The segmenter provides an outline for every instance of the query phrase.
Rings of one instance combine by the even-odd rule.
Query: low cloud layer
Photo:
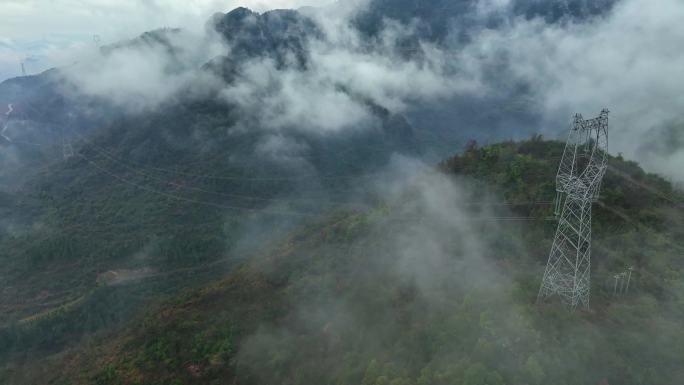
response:
[[[309,5],[316,6],[331,3],[332,0],[146,0],[57,0],[53,1],[33,0],[1,0],[0,11],[2,18],[0,25],[0,81],[21,74],[20,61],[28,59],[27,72],[36,73],[55,66],[61,66],[72,63],[62,54],[65,50],[70,51],[80,46],[94,46],[93,35],[99,35],[103,43],[113,43],[123,39],[128,39],[149,30],[166,27],[180,27],[196,31],[200,31],[204,23],[214,12],[224,12],[239,6],[246,6],[259,11],[281,8],[296,8]]]
[[[139,39],[99,50],[84,50],[79,53],[77,62],[63,69],[64,74],[79,92],[88,96],[107,100],[115,105],[133,112],[138,112],[158,107],[162,103],[174,97],[182,90],[198,90],[211,87],[214,82],[210,75],[199,71],[200,67],[209,60],[224,51],[224,47],[216,37],[195,34],[184,30],[158,30]]]
[[[157,10],[163,19],[188,28],[182,37],[172,41],[181,57],[169,54],[165,47],[122,48],[105,57],[98,55],[92,42],[82,44],[81,55],[59,54],[71,65],[67,71],[83,93],[108,98],[118,105],[134,109],[153,108],[191,86],[197,89],[220,89],[219,95],[227,103],[240,108],[248,126],[258,126],[276,131],[283,127],[296,127],[304,131],[321,133],[368,127],[374,123],[373,107],[382,107],[393,113],[404,113],[419,105],[446,100],[454,96],[486,99],[489,94],[507,94],[501,88],[525,88],[524,100],[529,110],[538,112],[543,123],[535,129],[551,137],[561,137],[575,111],[591,117],[605,107],[612,109],[610,151],[642,162],[649,170],[660,172],[675,180],[684,181],[684,174],[673,164],[684,156],[681,148],[655,151],[667,137],[668,127],[681,120],[684,56],[678,45],[684,38],[684,3],[677,0],[664,0],[656,4],[647,0],[621,0],[607,14],[586,20],[573,19],[555,23],[539,18],[513,17],[512,1],[488,0],[473,8],[472,18],[483,20],[470,33],[465,46],[461,39],[449,46],[422,41],[411,46],[410,51],[399,49],[414,33],[418,20],[404,24],[385,19],[381,34],[372,39],[364,38],[350,23],[351,17],[366,5],[366,1],[356,1],[321,10],[306,10],[322,34],[306,40],[307,65],[305,70],[294,66],[283,66],[275,58],[266,56],[239,63],[234,83],[227,85],[215,78],[200,76],[198,69],[207,61],[219,55],[230,56],[230,47],[221,44],[212,36],[205,36],[204,26],[210,12],[229,9],[237,4],[207,0],[182,3],[143,2],[139,6],[127,1],[82,8],[110,16],[118,12],[137,15]],[[328,4],[324,1],[295,2],[245,3],[259,11],[268,8]],[[38,3],[11,1],[1,6],[18,16]],[[495,28],[487,28],[485,20],[493,15],[504,21]],[[0,50],[17,45],[14,40],[3,37]],[[7,35],[12,26],[2,26],[0,36]],[[182,10],[189,15],[185,20],[175,18]],[[467,129],[454,121],[453,130]],[[5,63],[18,60],[14,53]]]
[[[415,25],[403,25],[387,19],[380,35],[370,41],[351,25],[351,17],[364,6],[364,1],[333,8],[339,12],[332,14],[327,10],[311,10],[307,12],[321,33],[303,37],[307,61],[304,69],[293,63],[282,64],[270,53],[237,63],[237,76],[229,82],[200,70],[203,64],[215,58],[228,57],[232,61],[231,46],[210,31],[159,32],[168,37],[168,44],[123,44],[102,56],[97,50],[87,48],[78,54],[78,62],[64,69],[70,79],[83,94],[105,99],[136,112],[153,108],[189,89],[219,91],[220,98],[228,104],[239,108],[244,121],[240,125],[275,130],[292,128],[315,133],[335,132],[345,129],[362,129],[374,124],[378,115],[371,110],[380,107],[392,113],[404,113],[413,103],[430,101],[458,93],[477,94],[482,88],[477,70],[469,60],[424,41],[407,51],[397,48],[414,34]]]
[[[247,94],[240,92],[245,108],[260,108],[270,125],[299,123],[319,130],[336,129],[362,124],[367,116],[352,95],[374,102],[394,112],[403,113],[415,103],[438,101],[455,95],[479,97],[498,92],[500,87],[526,87],[528,108],[543,117],[537,130],[551,137],[562,138],[573,113],[579,112],[590,118],[606,106],[612,110],[610,148],[613,154],[621,153],[640,162],[648,169],[677,181],[684,181],[684,175],[674,164],[681,158],[684,150],[676,148],[661,152],[652,150],[655,144],[669,140],[662,127],[681,120],[684,83],[684,54],[677,47],[684,38],[684,28],[680,22],[684,17],[684,4],[676,0],[665,0],[657,4],[644,0],[623,0],[605,15],[585,20],[573,19],[555,23],[539,18],[509,17],[497,28],[473,29],[468,45],[438,48],[422,41],[419,55],[408,56],[394,49],[399,41],[412,34],[412,25],[400,25],[387,19],[380,38],[371,42],[365,41],[349,26],[345,18],[318,15],[316,20],[327,38],[311,45],[311,69],[307,72],[276,72],[268,62],[254,63],[252,72],[260,68],[276,81],[279,91],[267,100],[255,100],[253,86]],[[512,13],[510,1],[488,1],[475,8],[476,18]],[[339,86],[343,86],[349,93],[340,93]],[[262,73],[255,72],[256,78],[263,79]],[[247,82],[255,82],[248,73]],[[272,119],[268,118],[270,112],[276,112]],[[454,129],[459,129],[458,122],[454,122]]]
[[[507,330],[502,339],[516,338],[521,352],[539,336],[529,332],[521,307],[513,304],[509,296],[515,286],[509,271],[504,273],[491,257],[501,260],[526,255],[524,247],[507,234],[512,230],[482,219],[497,215],[485,205],[476,210],[462,203],[484,198],[462,183],[430,171],[426,166],[412,160],[397,158],[375,184],[388,203],[382,214],[358,220],[355,226],[337,225],[320,229],[321,234],[333,234],[318,245],[316,236],[302,248],[293,247],[278,256],[256,264],[266,274],[290,274],[285,291],[288,301],[288,315],[277,322],[265,322],[239,346],[238,355],[242,374],[265,384],[285,379],[294,383],[303,383],[334,379],[341,383],[354,383],[353,377],[364,378],[363,383],[413,383],[392,381],[392,374],[376,382],[371,367],[390,362],[400,366],[406,359],[412,367],[417,364],[444,373],[464,356],[473,361],[485,360],[480,345],[495,337],[479,332],[479,327],[472,328],[470,336],[455,325],[464,325],[471,312],[478,315],[473,322]],[[418,383],[464,383],[457,370],[453,370],[444,382],[414,380]],[[440,327],[454,334],[432,339],[427,335]],[[406,373],[396,370],[406,378],[421,377],[420,373]],[[488,312],[473,310],[472,306],[488,308]],[[415,346],[430,346],[418,354]],[[506,257],[499,254],[502,247],[506,249]]]
[[[565,129],[572,113],[579,112],[587,116],[595,116],[604,106],[612,109],[610,152],[622,152],[627,156],[638,160],[651,170],[662,172],[675,179],[684,180],[684,174],[668,165],[681,158],[681,152],[676,151],[671,159],[668,154],[646,153],[639,150],[643,143],[652,141],[658,133],[652,129],[681,117],[684,103],[684,77],[681,70],[684,66],[684,52],[678,48],[684,37],[684,3],[677,0],[664,0],[656,3],[646,0],[623,0],[605,17],[586,24],[548,24],[542,20],[515,20],[505,28],[482,32],[467,49],[471,57],[482,58],[484,62],[504,57],[511,76],[532,85],[536,106],[548,120],[546,131],[556,135],[560,128]]]
[[[252,60],[243,65],[235,84],[227,87],[221,94],[226,100],[259,117],[260,123],[269,128],[295,127],[314,132],[336,131],[367,126],[375,117],[371,110],[372,106],[385,108],[392,113],[401,113],[407,110],[412,102],[426,102],[458,93],[477,93],[482,88],[472,68],[458,68],[452,64],[457,61],[456,55],[427,43],[422,44],[410,53],[397,48],[401,39],[411,35],[411,27],[388,22],[379,38],[371,42],[365,41],[358,31],[350,27],[347,20],[319,14],[315,17],[317,25],[324,33],[324,37],[312,39],[308,42],[308,61],[306,70],[293,67],[279,68],[276,62],[269,57]]]

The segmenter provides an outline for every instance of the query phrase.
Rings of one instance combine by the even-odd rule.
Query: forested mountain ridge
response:
[[[459,73],[473,64],[459,56],[476,31],[493,32],[520,18],[561,33],[560,26],[598,25],[616,1],[577,0],[488,2],[456,1],[374,0],[348,20],[319,19],[311,9],[254,12],[243,7],[209,19],[206,37],[175,29],[154,30],[134,39],[95,48],[86,63],[0,83],[0,122],[9,138],[0,141],[0,383],[117,384],[251,383],[400,385],[409,384],[672,384],[682,376],[682,261],[682,191],[621,157],[612,157],[600,201],[595,204],[591,311],[569,315],[557,304],[533,306],[555,226],[551,213],[555,173],[563,144],[540,139],[477,146],[474,140],[494,144],[504,138],[523,138],[544,129],[528,84],[502,70],[507,56],[494,51],[482,70]],[[647,154],[678,153],[679,125],[674,124],[641,148]],[[615,297],[613,276],[632,266],[635,270],[629,292]],[[466,148],[435,167],[424,166]],[[322,12],[345,10],[341,2]]]
[[[213,262],[233,247],[245,247],[239,239],[268,222],[278,228],[349,202],[349,196],[355,194],[353,179],[382,167],[393,154],[417,155],[420,147],[415,138],[415,130],[404,117],[366,99],[358,102],[370,119],[350,131],[329,132],[324,135],[289,124],[281,129],[266,127],[241,106],[224,102],[216,92],[198,95],[189,93],[148,110],[131,114],[122,113],[100,98],[87,97],[77,106],[70,104],[76,96],[58,93],[69,85],[57,70],[42,75],[4,82],[0,93],[13,101],[12,84],[21,82],[18,93],[31,100],[34,91],[43,99],[26,102],[20,98],[12,123],[12,139],[5,149],[17,149],[18,155],[1,164],[0,172],[7,191],[0,207],[5,215],[0,223],[1,258],[6,262],[0,269],[5,286],[0,294],[2,310],[0,322],[14,322],[80,299],[98,285],[94,277],[109,270],[155,269],[159,274]],[[236,81],[213,66],[239,63],[242,67],[249,59],[303,52],[307,32],[297,27],[298,20],[308,28],[312,22],[293,11],[276,11],[260,15],[242,8],[214,18],[213,27],[233,44],[230,57],[219,57],[199,70],[218,73],[228,83]],[[175,41],[184,35],[180,30],[166,29],[149,32],[136,39],[100,48],[103,57],[115,57],[125,50],[159,51],[172,58],[162,70],[177,73],[182,52]],[[17,129],[19,125],[43,124],[48,133]],[[62,154],[63,140],[68,140],[75,151],[73,158]],[[176,280],[160,285],[171,289],[180,286]],[[112,316],[114,323],[125,318],[124,313]],[[255,31],[247,18],[259,19]],[[40,143],[24,143],[39,137]],[[299,44],[288,44],[290,36]]]
[[[1,317],[3,321],[20,319],[42,308],[41,291],[65,299],[76,298],[96,286],[94,275],[112,269],[153,267],[161,270],[192,266],[214,260],[233,247],[246,230],[262,222],[287,224],[318,215],[331,207],[350,204],[349,196],[354,194],[353,180],[382,166],[395,151],[413,154],[412,129],[402,117],[382,116],[381,130],[318,137],[300,136],[306,147],[288,152],[271,151],[268,146],[279,137],[264,136],[259,132],[228,132],[224,128],[235,123],[234,112],[210,103],[199,103],[134,120],[122,121],[98,137],[82,137],[74,143],[79,153],[66,161],[57,161],[41,171],[19,190],[7,193],[2,207],[8,214],[0,229],[5,264],[1,271],[7,285],[1,294],[5,308]],[[135,257],[138,250],[145,250],[145,258]],[[129,130],[121,132],[121,125],[127,125]],[[15,302],[24,303],[18,309]]]
[[[321,221],[310,222],[210,284],[158,303],[123,331],[106,332],[53,362],[38,378],[71,384],[279,383],[444,384],[578,384],[671,384],[681,375],[681,328],[684,266],[672,250],[682,250],[682,193],[657,176],[644,173],[636,164],[612,157],[601,197],[594,210],[591,310],[568,313],[558,304],[534,305],[535,297],[556,224],[549,220],[554,192],[553,179],[563,144],[535,139],[522,142],[510,142],[481,147],[470,145],[465,152],[440,163],[439,170],[421,172],[392,190],[381,205],[364,210],[339,213]],[[612,276],[630,266],[636,267],[628,293],[613,295]],[[19,342],[24,331],[20,325],[5,341]],[[72,308],[55,317],[66,317],[78,311]]]

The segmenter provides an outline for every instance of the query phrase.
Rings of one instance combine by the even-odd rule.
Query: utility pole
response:
[[[608,109],[603,109],[598,117],[585,120],[580,114],[576,114],[568,136],[556,179],[556,187],[557,193],[555,209],[558,224],[553,243],[537,299],[538,303],[556,294],[572,312],[579,305],[587,309],[589,305],[590,282],[592,203],[598,199],[602,180],[607,168],[608,126]]]
[[[67,160],[73,156],[74,156],[74,151],[70,141],[65,138],[62,129],[62,140],[63,160]]]
[[[74,154],[73,148],[70,142],[66,141],[68,142],[63,142],[63,159],[66,160],[67,160],[75,155]]]
[[[630,266],[628,269],[627,281],[626,286],[625,293],[627,293],[629,289],[629,286],[631,278],[632,272],[634,268],[633,266]]]
[[[61,130],[62,138],[62,146],[63,158],[65,161],[74,156],[74,151],[70,140],[66,138],[65,133],[64,125],[63,125]],[[72,124],[73,118],[73,114],[69,112],[69,123]]]
[[[624,295],[628,293],[632,272],[635,267],[631,266],[624,271],[624,272],[614,275],[615,280],[615,284],[613,292],[614,296],[620,295]],[[617,286],[619,281],[619,287]]]
[[[613,293],[614,296],[617,296],[618,281],[620,280],[620,274],[615,274],[614,277],[615,281]]]

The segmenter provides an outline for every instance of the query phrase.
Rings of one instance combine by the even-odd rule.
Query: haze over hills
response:
[[[238,9],[225,15],[216,14],[208,24],[209,36],[197,36],[175,29],[153,31],[133,40],[102,47],[100,55],[84,56],[73,66],[25,78],[11,79],[0,84],[0,105],[16,105],[13,126],[8,130],[18,141],[59,142],[61,134],[55,132],[66,126],[77,131],[110,125],[123,112],[140,112],[163,103],[171,110],[174,103],[182,103],[190,88],[198,91],[220,80],[208,78],[217,75],[228,85],[243,81],[239,86],[255,88],[267,85],[254,82],[267,71],[286,73],[293,78],[321,73],[314,86],[326,93],[321,102],[350,105],[351,111],[342,109],[340,115],[363,116],[364,105],[370,102],[395,112],[403,112],[406,107],[398,106],[407,90],[381,89],[393,86],[412,72],[425,82],[445,81],[455,69],[443,62],[449,59],[445,52],[430,50],[420,44],[435,44],[437,48],[447,49],[457,35],[471,34],[491,24],[493,16],[484,14],[471,2],[425,3],[410,1],[389,3],[374,1],[358,10],[340,3],[323,10],[274,11],[259,15],[245,9]],[[520,95],[520,90],[501,91],[509,94],[479,100],[471,95],[453,101],[447,109],[471,125],[496,126],[497,113],[486,112],[484,119],[468,110],[509,103]],[[572,17],[590,18],[610,8],[610,1],[604,6],[590,5],[578,1],[567,4],[560,2],[553,6],[519,2],[508,5],[517,14],[544,15],[553,20],[562,20],[559,10]],[[347,77],[363,75],[353,72],[340,74],[338,79],[332,71],[351,70],[333,67],[328,61],[337,59],[368,60],[372,71],[388,69],[398,78],[388,78],[379,91],[364,89]],[[523,111],[506,115],[507,125],[535,122],[534,114],[523,106]],[[401,33],[385,26],[384,19],[407,23],[413,21],[416,29]],[[409,110],[419,120],[428,119],[433,106],[429,103]],[[389,63],[373,62],[374,55],[402,61],[406,64],[393,69]],[[331,116],[314,123],[335,126],[358,122],[335,122],[341,117]],[[426,97],[453,92],[424,84]],[[337,12],[337,8],[349,14],[348,20],[341,19],[341,25],[324,12]],[[463,142],[484,135],[470,130],[459,138],[446,138]],[[243,70],[258,61],[260,74]],[[213,100],[214,89],[195,98]],[[250,105],[269,102],[268,97],[249,101]],[[316,64],[322,68],[304,66],[311,60],[325,60]],[[455,131],[442,128],[436,133],[443,135]],[[304,106],[287,106],[293,110],[302,110]],[[455,26],[466,32],[456,33],[451,29]],[[292,92],[313,91],[302,87]],[[292,120],[307,118],[304,113]],[[499,12],[494,14],[501,19],[505,13]],[[447,116],[440,121],[449,121],[453,116]],[[23,148],[12,148],[20,154]],[[268,60],[275,60],[273,69]],[[314,106],[323,109],[329,105]]]
[[[123,114],[156,111],[158,106],[170,107],[188,97],[213,100],[216,95],[249,116],[248,126],[299,125],[338,129],[370,119],[365,105],[370,102],[408,119],[434,162],[453,152],[445,143],[461,146],[472,138],[484,143],[512,137],[523,138],[541,130],[555,138],[574,111],[590,111],[608,99],[621,113],[616,119],[624,134],[616,138],[613,148],[645,163],[651,171],[666,169],[671,157],[645,156],[637,144],[651,140],[646,132],[678,119],[678,97],[666,84],[675,77],[679,55],[657,73],[641,71],[649,65],[644,57],[664,57],[674,42],[658,33],[658,26],[676,19],[677,7],[661,7],[662,13],[640,5],[641,0],[589,2],[577,1],[527,1],[439,2],[365,2],[341,3],[321,9],[307,8],[300,11],[274,11],[244,19],[251,11],[237,11],[207,22],[208,34],[170,29],[148,33],[133,41],[105,46],[102,52],[80,52],[76,64],[26,80],[9,80],[0,85],[0,111],[13,102],[22,113],[8,130],[19,141],[60,141],[60,126],[78,132],[111,126]],[[607,68],[626,68],[634,86],[619,81]],[[575,84],[598,84],[600,89],[586,96]],[[16,144],[8,152],[21,159],[28,146]],[[506,42],[507,35],[519,36],[520,47]],[[247,29],[243,21],[255,17],[259,22]],[[648,95],[659,95],[643,106],[638,103]],[[683,179],[675,170],[667,170],[668,178]],[[632,96],[626,86],[646,94]],[[648,9],[640,22],[637,9]],[[577,65],[569,68],[564,65],[577,57]],[[32,135],[35,130],[46,131],[46,135]],[[638,62],[629,60],[641,51]],[[214,33],[217,20],[221,31]],[[300,67],[307,58],[310,66]]]
[[[362,210],[340,211],[325,218],[307,221],[282,240],[271,242],[256,255],[239,263],[223,278],[173,296],[134,318],[130,326],[103,331],[64,354],[36,362],[35,356],[75,342],[84,330],[97,330],[121,319],[140,298],[162,291],[165,284],[182,285],[216,276],[204,270],[238,262],[229,254],[215,264],[194,260],[194,266],[161,272],[119,270],[84,297],[63,305],[59,311],[40,314],[5,329],[1,337],[8,354],[23,365],[6,367],[5,375],[17,383],[51,382],[113,384],[142,383],[271,383],[280,381],[305,384],[320,382],[430,384],[576,383],[667,384],[681,376],[679,348],[683,337],[680,328],[683,266],[671,253],[682,249],[682,195],[661,178],[646,174],[637,165],[612,157],[601,201],[596,205],[592,297],[592,311],[570,314],[558,306],[537,307],[533,301],[555,224],[546,220],[551,214],[555,168],[563,143],[534,140],[468,149],[464,154],[445,160],[437,170],[426,170],[407,160],[397,160],[381,180],[367,188],[383,193],[382,204]],[[635,268],[629,292],[619,296],[613,295],[612,274],[632,264]],[[206,244],[212,232],[205,230],[190,237]],[[186,262],[201,250],[185,250],[179,258]],[[149,264],[158,246],[147,246],[145,258]]]
[[[0,327],[0,383],[116,384],[271,383],[454,384],[574,383],[669,384],[681,376],[682,268],[682,192],[670,182],[682,180],[681,112],[676,90],[642,68],[667,56],[661,72],[668,76],[681,56],[649,39],[684,11],[674,0],[667,2],[669,13],[643,6],[643,0],[459,1],[373,0],[258,13],[243,7],[211,16],[202,32],[165,27],[79,55],[74,65],[0,83]],[[532,306],[556,224],[550,220],[560,142],[542,140],[564,136],[569,110],[595,114],[604,104],[617,106],[611,119],[611,158],[601,200],[595,205],[595,251],[591,311],[568,314],[559,306]],[[633,288],[623,297],[612,297],[611,276],[635,265]],[[621,30],[651,58],[609,48],[622,38]],[[614,63],[631,76],[630,81],[605,74]],[[652,95],[649,106],[629,110],[642,95],[633,88]],[[647,171],[626,158],[644,160]]]

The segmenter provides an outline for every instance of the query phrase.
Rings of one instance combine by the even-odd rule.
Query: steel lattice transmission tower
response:
[[[557,193],[555,211],[558,221],[558,225],[538,296],[538,302],[556,294],[572,311],[580,304],[587,309],[589,303],[590,283],[591,227],[592,203],[598,199],[602,180],[606,170],[608,138],[608,110],[604,109],[598,117],[592,119],[584,120],[580,114],[575,115],[573,125],[570,130],[556,179],[556,187]]]

